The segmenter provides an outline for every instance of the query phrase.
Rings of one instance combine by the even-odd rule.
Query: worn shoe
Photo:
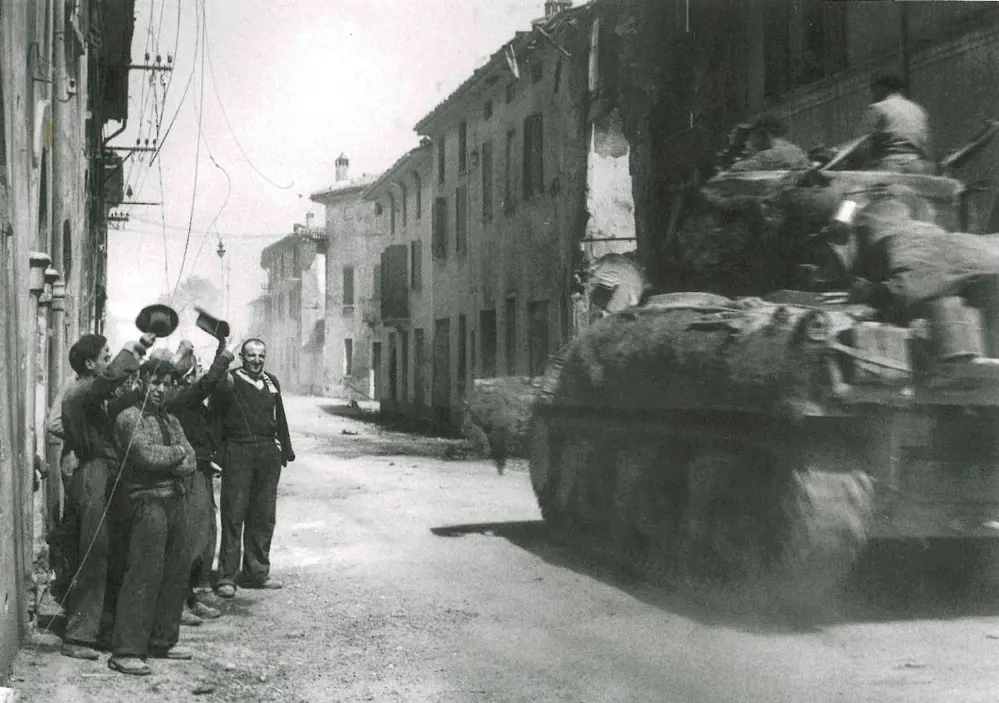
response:
[[[203,624],[203,619],[186,607],[183,608],[181,620],[181,625],[186,626],[199,626]]]
[[[212,607],[205,603],[197,600],[191,605],[190,612],[203,620],[209,620],[218,618],[221,614],[220,610]]]
[[[236,591],[236,587],[232,584],[226,583],[218,586],[216,590],[216,595],[222,598],[234,598]]]
[[[77,659],[94,661],[99,658],[99,654],[97,650],[89,646],[72,643],[64,642],[61,649],[62,655]]]
[[[145,676],[151,674],[151,668],[142,659],[135,657],[119,657],[111,656],[108,661],[108,666],[112,669],[124,674],[139,676]]]
[[[193,651],[182,646],[174,646],[168,649],[150,649],[149,654],[150,658],[177,660],[191,660],[193,657]]]
[[[201,602],[209,606],[214,607],[219,604],[219,599],[217,595],[211,587],[200,587],[195,589],[192,596],[188,599],[188,603]]]

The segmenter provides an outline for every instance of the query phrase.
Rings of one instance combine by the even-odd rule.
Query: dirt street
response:
[[[80,662],[61,657],[54,636],[39,636],[20,653],[11,683],[26,701],[153,703],[186,701],[277,702],[373,701],[514,703],[627,701],[777,703],[784,701],[995,701],[999,685],[999,607],[996,600],[886,612],[862,611],[811,630],[784,630],[621,580],[546,539],[524,468],[513,467],[500,477],[488,462],[456,458],[454,441],[403,435],[330,413],[332,401],[297,397],[288,401],[298,458],[283,474],[272,572],[287,584],[282,592],[239,592],[221,619],[182,631],[182,641],[198,653],[195,662],[153,661],[154,675],[137,679],[110,672],[105,662]]]

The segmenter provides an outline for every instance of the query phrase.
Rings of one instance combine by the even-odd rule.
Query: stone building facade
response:
[[[584,265],[605,254],[636,248],[630,173],[630,149],[618,117],[610,111],[595,115],[594,64],[598,43],[593,35],[595,15],[589,7],[550,1],[530,31],[519,32],[415,127],[424,144],[405,157],[371,188],[368,196],[381,206],[380,230],[390,231],[393,211],[398,231],[404,185],[408,204],[413,202],[414,175],[419,173],[423,218],[415,221],[410,213],[405,237],[421,240],[419,291],[410,290],[408,318],[385,339],[384,372],[394,379],[384,407],[434,418],[439,424],[460,424],[462,398],[477,376],[541,374],[549,355],[569,339],[587,315],[579,300],[576,276]],[[414,277],[412,249],[406,263],[400,254],[387,257],[382,272],[382,291],[394,281]],[[385,275],[390,260],[400,267]]]
[[[344,154],[337,158],[334,184],[329,188],[313,193],[309,198],[325,207],[326,263],[326,316],[322,389],[324,394],[358,400],[369,400],[375,396],[376,375],[372,357],[380,313],[376,293],[375,278],[383,242],[375,227],[374,207],[362,196],[375,177],[366,175],[353,179],[348,178],[349,160]]]
[[[432,145],[426,141],[403,156],[367,189],[365,196],[374,209],[375,225],[384,245],[379,258],[378,292],[382,334],[374,343],[373,357],[378,370],[375,396],[384,412],[428,415],[431,377],[429,331],[433,328],[434,288],[423,273],[431,270],[431,232],[430,186],[432,175]]]
[[[128,115],[128,78],[134,21],[134,1],[80,2],[0,0],[0,263],[0,303],[4,311],[0,348],[0,598],[0,679],[6,674],[21,639],[29,630],[29,610],[34,588],[35,546],[50,534],[61,512],[62,490],[58,461],[59,447],[48,441],[43,429],[44,415],[68,373],[68,348],[81,333],[102,331],[104,318],[107,222],[108,208],[122,199],[113,174],[120,171],[121,158],[106,145],[118,133],[106,128],[111,121],[123,127]],[[36,534],[34,513],[36,495],[42,507],[43,534]],[[41,469],[46,462],[49,469],[36,494],[34,467]]]
[[[260,261],[268,276],[267,292],[258,303],[265,311],[262,319],[256,319],[250,336],[256,336],[268,343],[268,365],[289,392],[303,394],[322,394],[325,382],[323,351],[325,343],[326,309],[326,238],[324,232],[306,225],[295,224],[292,233],[262,250]]]

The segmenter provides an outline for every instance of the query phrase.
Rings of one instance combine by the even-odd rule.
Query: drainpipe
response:
[[[29,254],[30,263],[29,276],[29,332],[26,352],[26,381],[25,386],[27,390],[26,407],[26,427],[28,438],[29,457],[33,457],[37,452],[37,443],[35,437],[35,414],[38,396],[38,373],[42,359],[38,353],[40,334],[45,325],[39,326],[40,313],[47,310],[49,298],[46,294],[46,270],[50,268],[51,259],[47,253],[34,251]]]
[[[49,309],[50,313],[48,355],[49,376],[48,374],[46,413],[54,404],[63,380],[64,368],[63,364],[65,339],[64,312],[65,308],[65,285],[58,271],[52,267],[46,270],[46,279],[50,286],[49,295]],[[45,456],[47,463],[47,473],[44,492],[45,504],[44,523],[47,541],[51,542],[51,537],[60,520],[63,497],[62,492],[60,457],[61,443],[50,435],[43,429]]]
[[[25,508],[22,514],[31,522],[22,526],[22,533],[26,541],[22,553],[26,559],[21,567],[26,580],[25,589],[26,603],[32,592],[37,599],[39,590],[33,586],[34,567],[34,531],[33,527],[35,479],[34,470],[37,464],[39,452],[38,447],[36,408],[37,407],[39,359],[38,351],[40,338],[39,313],[41,308],[41,300],[45,291],[45,273],[51,262],[49,254],[32,250],[29,254],[28,282],[30,294],[28,300],[26,345],[24,351],[24,387],[25,391],[24,446],[25,475],[20,477],[23,488],[22,498],[25,502]]]

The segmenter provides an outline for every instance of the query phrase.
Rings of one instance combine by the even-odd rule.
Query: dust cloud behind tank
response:
[[[607,315],[584,328],[547,372],[547,392],[536,394],[528,438],[532,484],[545,520],[584,550],[597,551],[618,565],[678,582],[756,589],[810,605],[837,593],[870,539],[878,538],[995,539],[999,516],[999,480],[995,466],[999,407],[999,236],[964,234],[966,185],[950,177],[835,169],[849,160],[800,171],[722,173],[687,195],[662,243],[675,275],[635,307]]]

